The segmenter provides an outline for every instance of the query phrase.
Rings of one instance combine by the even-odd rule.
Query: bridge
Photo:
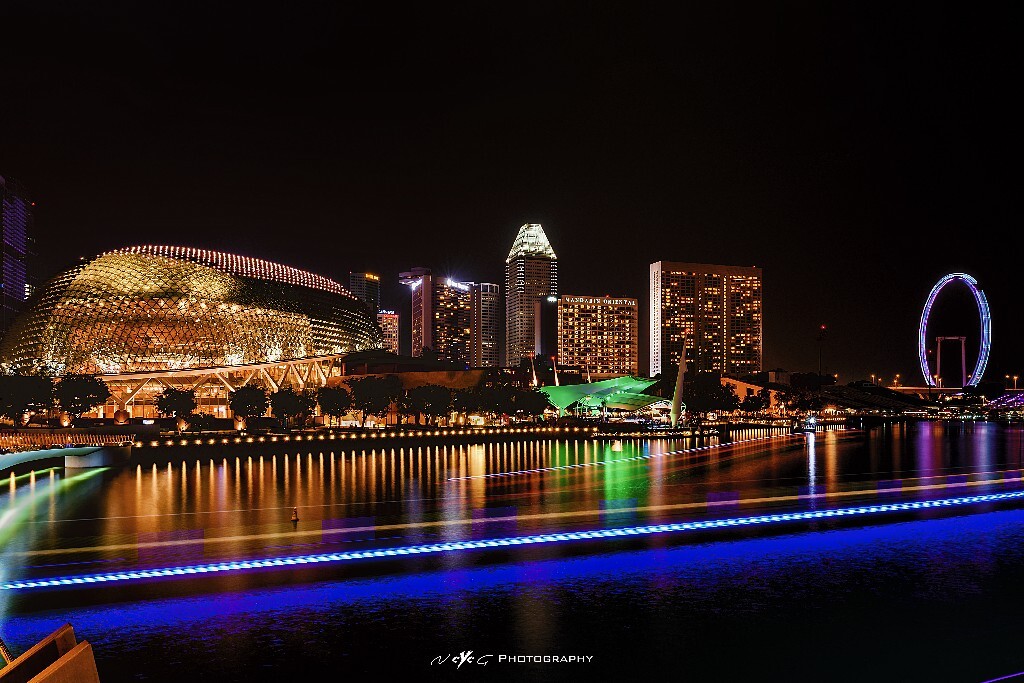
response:
[[[65,468],[106,467],[126,462],[130,454],[135,434],[87,435],[64,432],[6,432],[0,434],[0,472],[35,462],[44,463],[63,458]]]

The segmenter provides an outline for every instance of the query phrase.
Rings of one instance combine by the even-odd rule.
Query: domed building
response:
[[[347,353],[382,347],[382,337],[374,315],[343,286],[327,278],[269,261],[194,248],[140,245],[104,253],[69,270],[43,286],[0,344],[0,365],[15,371],[45,371],[53,374],[84,373],[103,375],[115,397],[99,414],[125,409],[138,418],[154,416],[153,396],[167,386],[196,389],[202,410],[226,416],[226,392],[255,380],[273,390],[285,384],[299,388],[323,384]]]

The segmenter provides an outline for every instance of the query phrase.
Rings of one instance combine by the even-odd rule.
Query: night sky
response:
[[[419,264],[464,280],[501,282],[505,257],[519,224],[542,222],[558,255],[563,293],[635,296],[641,300],[641,369],[647,369],[647,264],[660,259],[762,266],[765,270],[765,368],[815,370],[817,324],[830,325],[824,365],[844,382],[875,374],[916,378],[916,325],[931,284],[951,269],[978,276],[993,307],[994,349],[988,379],[1024,370],[1024,331],[1018,309],[1020,16],[939,4],[812,3],[777,5],[594,3],[247,3],[234,10],[211,10],[206,2],[64,2],[9,0],[0,5],[0,174],[18,177],[34,193],[43,276],[109,248],[141,243],[194,245],[275,260],[346,281],[348,270],[376,270],[392,281],[383,303],[407,313],[408,296],[396,283],[397,272]],[[944,327],[977,336],[977,316],[952,298]]]

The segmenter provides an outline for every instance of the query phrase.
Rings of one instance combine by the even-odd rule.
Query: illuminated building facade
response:
[[[638,304],[637,299],[564,295],[558,298],[558,364],[580,367],[584,374],[602,378],[625,375],[636,375],[638,370]]]
[[[31,294],[30,263],[33,240],[33,204],[28,198],[25,190],[15,179],[0,177],[0,252],[2,273],[0,279],[0,335],[7,331]]]
[[[401,284],[408,286],[411,292],[410,324],[411,330],[411,348],[410,355],[416,357],[423,356],[423,348],[432,348],[432,295],[429,291],[433,286],[433,280],[430,269],[416,267],[407,272],[400,273],[399,277]]]
[[[411,355],[417,357],[424,355],[425,351],[435,353],[440,360],[469,363],[472,311],[471,298],[471,283],[459,282],[447,277],[435,276],[427,268],[415,268],[408,272],[400,274],[400,281],[411,288],[411,328],[412,332]]]
[[[500,285],[491,283],[471,283],[471,324],[469,364],[473,367],[498,367],[500,363]]]
[[[355,297],[364,302],[371,311],[376,311],[380,310],[380,276],[376,274],[364,272],[349,272],[349,290]]]
[[[650,375],[665,374],[674,377],[685,340],[688,365],[695,371],[715,371],[731,374],[746,374],[760,371],[762,360],[762,268],[660,261],[650,265],[650,322],[651,328]]]
[[[382,310],[377,313],[377,321],[382,333],[382,340],[383,348],[388,351],[395,354],[399,354],[399,316],[396,312],[389,310]]]
[[[520,228],[506,261],[506,317],[505,321],[506,337],[504,365],[516,366],[534,353],[536,337],[535,321],[536,301],[558,294],[557,257],[541,224],[525,224]]]
[[[13,371],[102,374],[114,394],[109,410],[128,409],[136,416],[153,416],[153,396],[165,386],[196,389],[201,408],[224,415],[227,392],[253,380],[274,391],[284,384],[299,387],[324,383],[339,358],[351,352],[381,347],[380,331],[366,308],[340,284],[321,276],[264,260],[186,247],[142,246],[107,252],[66,271],[42,287],[31,308],[18,317],[0,347],[0,364]]]
[[[500,341],[500,285],[489,283],[459,282],[449,277],[434,276],[428,268],[415,268],[400,274],[400,281],[411,288],[411,356],[420,357],[426,349],[436,354],[439,360],[453,361],[475,367],[495,367],[499,365]]]

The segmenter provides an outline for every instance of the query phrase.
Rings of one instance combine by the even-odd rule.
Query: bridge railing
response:
[[[35,450],[69,447],[114,446],[121,446],[130,445],[135,439],[135,434],[91,434],[59,433],[43,433],[8,431],[0,433],[0,452],[21,452]]]

